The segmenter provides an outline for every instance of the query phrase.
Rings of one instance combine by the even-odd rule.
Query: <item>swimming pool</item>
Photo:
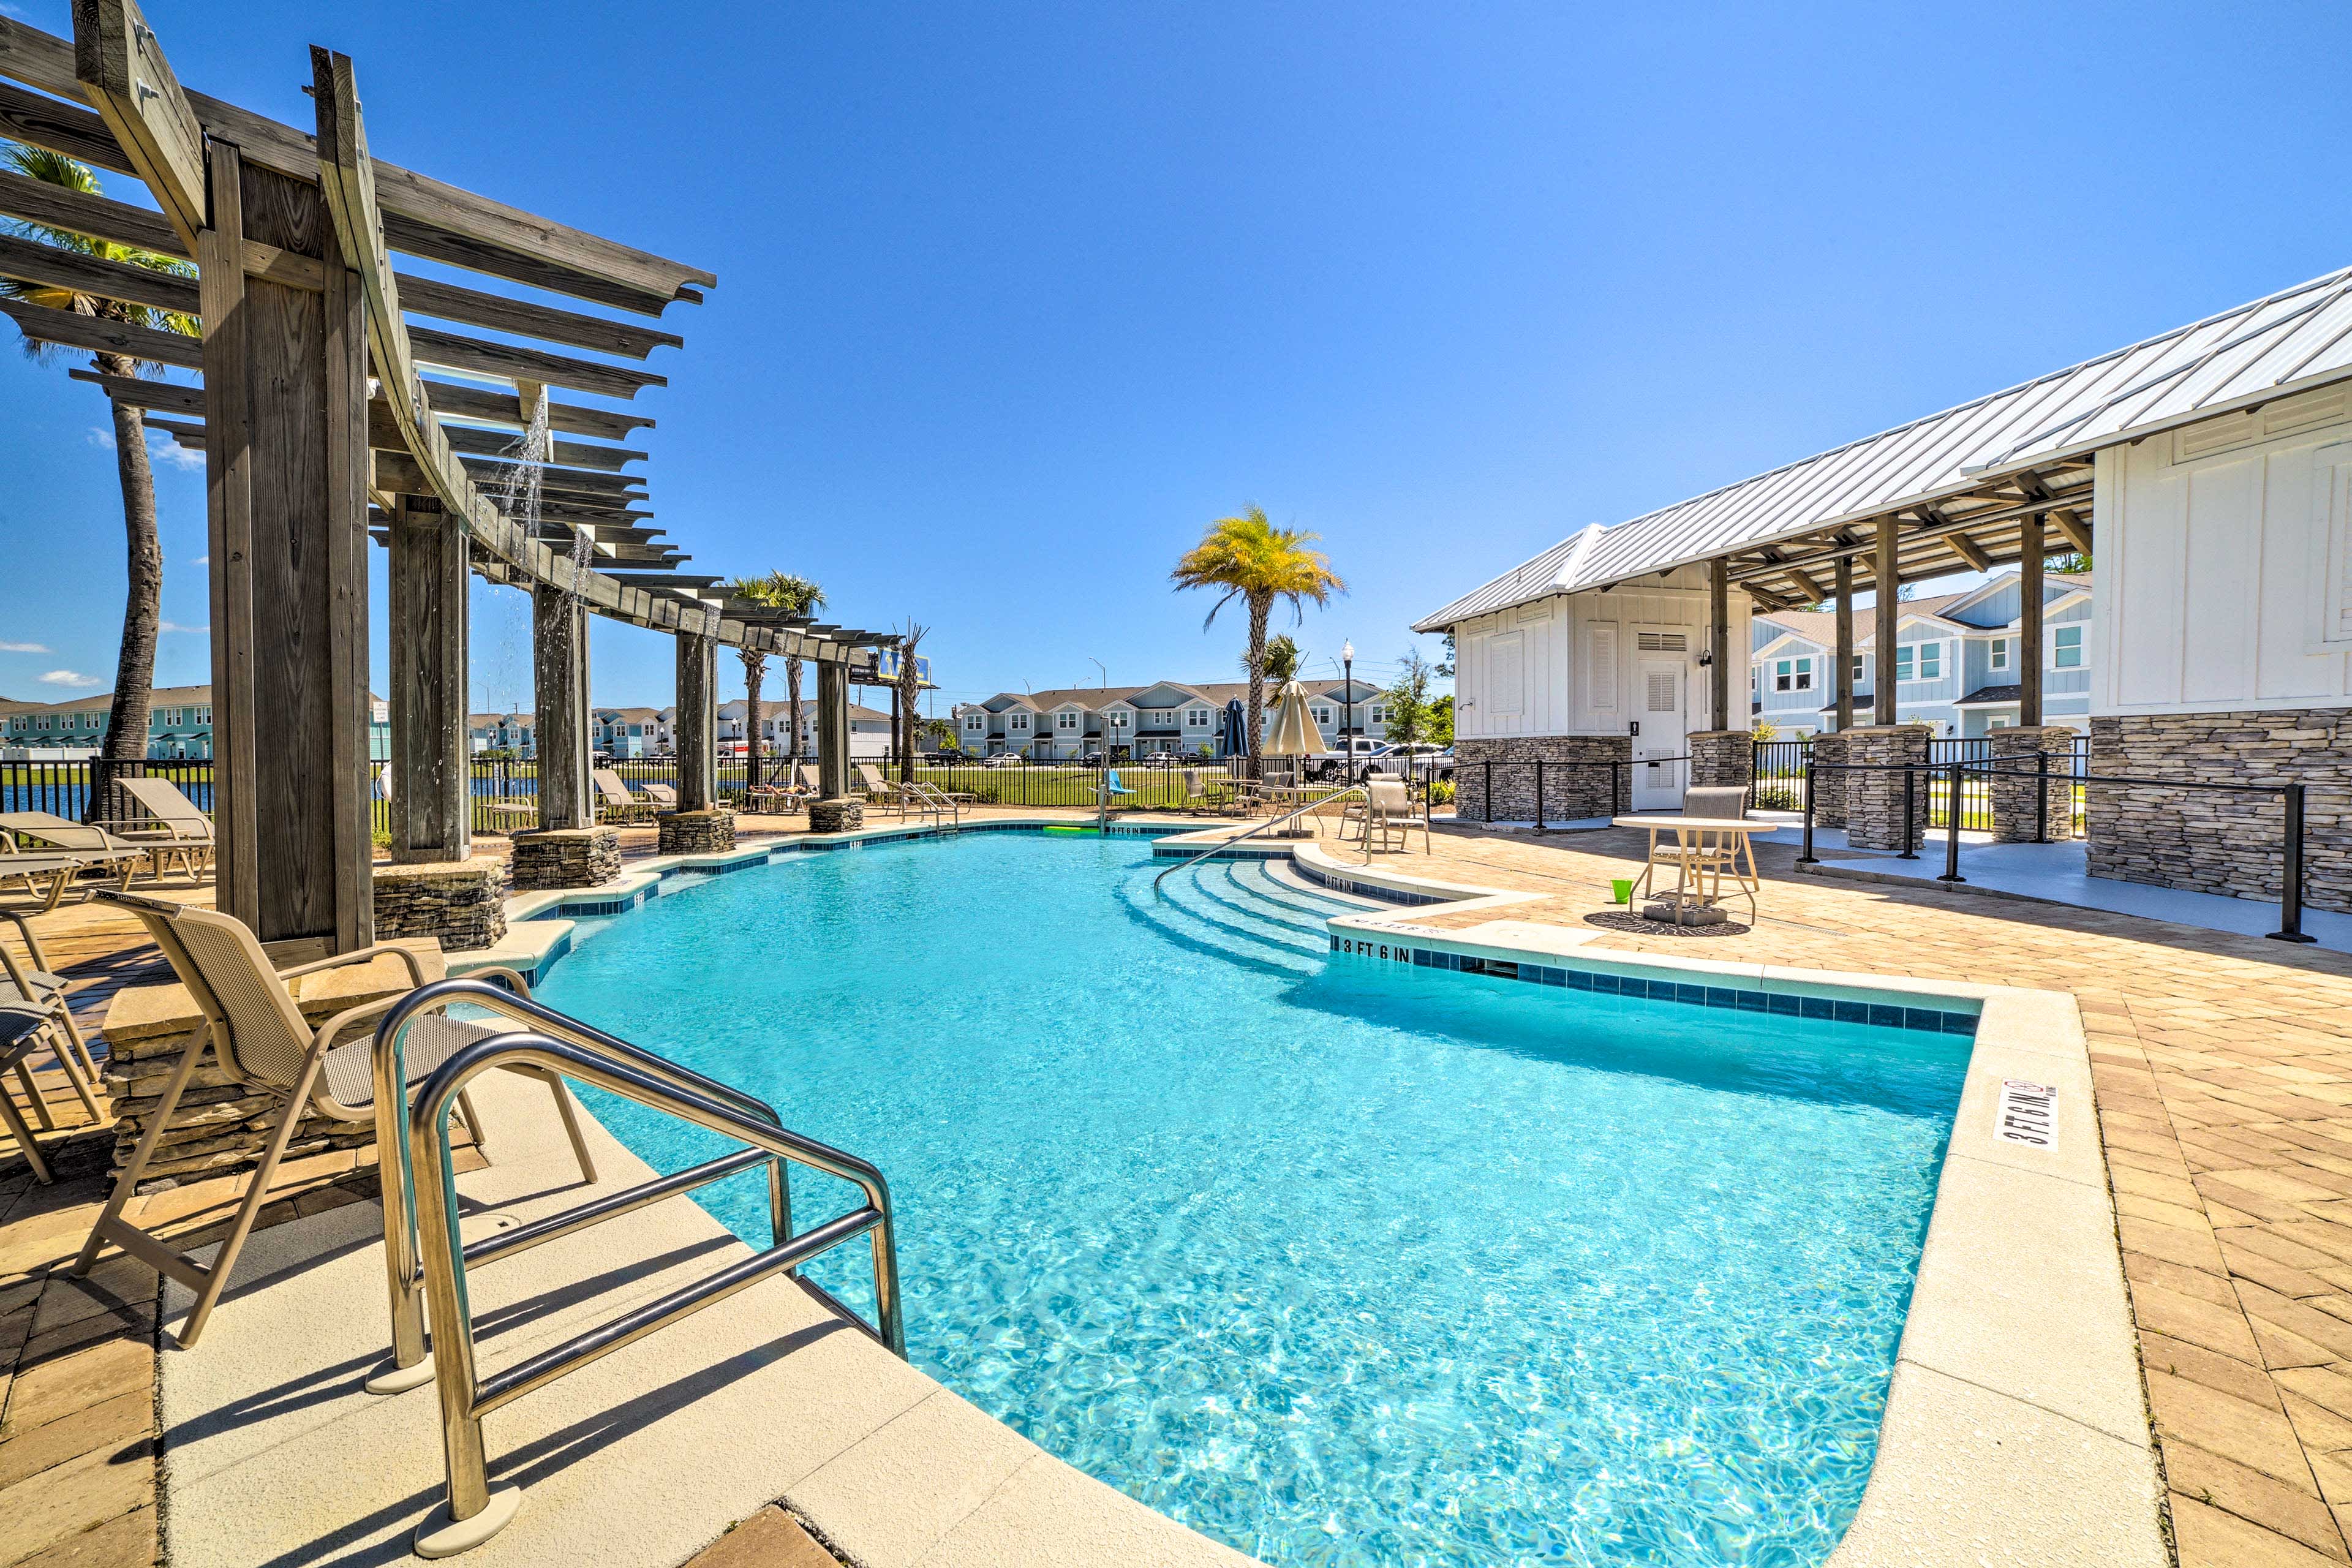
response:
[[[792,858],[705,881],[589,931],[540,986],[547,1001],[772,1100],[790,1126],[875,1160],[893,1183],[911,1358],[1056,1455],[1187,1524],[1275,1563],[1820,1563],[1859,1504],[1970,1042],[1957,1035],[1700,1006],[1333,955],[1321,922],[1339,905],[1257,862],[1216,862],[1172,876],[1157,901],[1148,840],[990,833]],[[672,1171],[718,1152],[716,1140],[606,1096],[593,1110],[652,1165]],[[763,1189],[746,1180],[698,1194],[737,1233],[765,1245]],[[802,1227],[852,1205],[847,1191],[803,1173],[794,1184]],[[828,1258],[811,1272],[862,1306],[862,1265]]]

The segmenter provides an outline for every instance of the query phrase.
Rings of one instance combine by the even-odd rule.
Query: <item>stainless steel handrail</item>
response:
[[[1176,871],[1187,869],[1261,832],[1281,826],[1310,813],[1318,811],[1350,795],[1362,795],[1370,805],[1369,784],[1354,784],[1296,808],[1281,816],[1255,826],[1246,831],[1220,840],[1187,859],[1164,868],[1155,876],[1153,885],[1155,893],[1167,877]],[[1371,864],[1370,825],[1368,820],[1366,837],[1366,865]]]
[[[462,976],[428,984],[400,998],[377,1025],[373,1052],[374,1103],[392,1336],[391,1366],[369,1380],[372,1392],[396,1393],[423,1381],[427,1349],[421,1268],[415,1236],[415,1189],[402,1120],[407,1104],[404,1049],[407,1034],[417,1018],[457,1004],[478,1006],[604,1055],[678,1087],[731,1105],[742,1113],[782,1126],[776,1111],[763,1102],[484,979]],[[772,1205],[790,1217],[789,1175],[779,1163],[769,1171]],[[481,1260],[522,1250],[508,1234],[497,1247],[479,1243]],[[651,1184],[617,1196],[648,1193]]]
[[[486,1540],[512,1517],[520,1489],[488,1489],[481,1420],[488,1412],[758,1282],[862,1236],[869,1237],[877,1308],[875,1324],[850,1318],[903,1360],[905,1349],[888,1189],[880,1171],[863,1160],[796,1134],[722,1100],[612,1059],[604,1053],[530,1030],[518,1030],[462,1045],[427,1078],[406,1118],[404,1144],[408,1166],[434,1165],[436,1176],[416,1193],[425,1281],[436,1333],[435,1363],[447,1480],[446,1506],[418,1530],[415,1545],[423,1556],[450,1555]],[[791,1237],[786,1215],[771,1214],[775,1245],[485,1379],[478,1370],[467,1283],[469,1249],[462,1244],[448,1126],[450,1110],[471,1079],[499,1067],[553,1073],[591,1084],[750,1145],[775,1162],[794,1160],[859,1186],[865,1205],[798,1237]],[[717,1162],[650,1185],[670,1187],[728,1162]]]

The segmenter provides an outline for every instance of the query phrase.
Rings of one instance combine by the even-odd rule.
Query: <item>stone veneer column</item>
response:
[[[1622,796],[1627,782],[1624,769],[1599,764],[1630,761],[1633,752],[1630,735],[1515,737],[1456,741],[1455,819],[1466,822],[1533,822],[1538,820],[1536,761],[1543,761],[1541,819],[1548,824],[1611,816],[1631,808]],[[1494,800],[1486,799],[1490,761]]]
[[[1900,850],[1912,847],[1928,812],[1928,780],[1925,774],[1914,775],[1912,788],[1915,824],[1907,835],[1904,822],[1905,774],[1890,772],[1866,771],[1846,773],[1845,809],[1848,844],[1855,849]],[[1927,759],[1930,731],[1926,725],[1863,726],[1846,732],[1847,762],[1857,768],[1878,768],[1898,763],[1924,763]]]
[[[1811,774],[1814,795],[1814,821],[1817,828],[1843,828],[1847,825],[1846,785],[1851,775],[1838,770],[1848,759],[1847,732],[1831,731],[1814,734],[1810,742],[1810,757],[1816,766]]]
[[[2290,710],[2093,717],[2091,773],[2095,775],[2172,777],[2259,784],[2298,779],[2306,784],[2305,903],[2312,909],[2352,910],[2352,706]],[[2282,807],[2278,797],[2206,791],[2143,790],[2095,784],[2086,785],[2090,875],[2269,900],[2280,894]]]
[[[823,834],[852,831],[863,827],[864,803],[856,797],[844,796],[840,798],[814,800],[809,806],[810,832]]]
[[[1751,806],[1754,773],[1754,740],[1751,731],[1721,730],[1693,732],[1686,737],[1685,750],[1690,758],[1689,788],[1736,787],[1751,791],[1749,801]]]
[[[665,855],[720,853],[731,850],[736,845],[735,814],[724,806],[695,811],[663,812],[657,815],[659,853]]]
[[[2046,834],[2049,842],[2064,842],[2073,838],[2071,802],[2071,747],[2074,731],[2062,726],[2010,726],[1990,731],[1989,737],[1990,758],[2000,771],[1992,775],[1990,794],[1993,840],[2003,843],[2035,842],[2043,818],[2037,810],[2036,793],[2047,795]],[[2009,776],[2009,771],[2030,772],[2037,766],[2038,753],[2046,753],[2052,778],[2045,787],[2031,778]]]
[[[618,879],[622,866],[617,830],[608,826],[531,830],[514,835],[511,876],[517,891],[595,887]]]
[[[435,939],[446,952],[471,951],[496,945],[509,929],[503,909],[510,874],[506,861],[494,855],[477,855],[463,860],[380,864],[374,868],[373,907],[378,941],[419,937]]]

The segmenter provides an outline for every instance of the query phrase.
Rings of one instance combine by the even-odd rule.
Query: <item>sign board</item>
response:
[[[2001,1141],[2045,1148],[2055,1143],[2055,1087],[2018,1080],[2002,1080],[1995,1135]]]

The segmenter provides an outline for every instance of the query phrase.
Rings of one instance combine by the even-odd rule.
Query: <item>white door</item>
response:
[[[1683,762],[1643,763],[1644,758],[1675,759],[1685,755],[1687,661],[1678,658],[1642,658],[1639,666],[1634,707],[1639,731],[1633,739],[1636,765],[1633,770],[1632,804],[1634,810],[1672,810],[1680,805],[1687,767]]]

